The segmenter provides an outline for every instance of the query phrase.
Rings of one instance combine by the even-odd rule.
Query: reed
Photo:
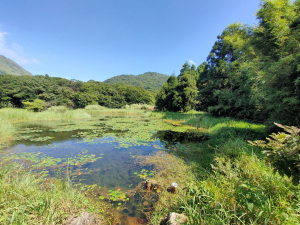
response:
[[[4,108],[0,109],[0,118],[10,122],[20,121],[31,120],[65,120],[72,119],[85,118],[89,118],[91,117],[86,111],[81,109],[73,110],[69,110],[62,112],[58,112],[54,110],[48,110],[41,112],[35,112],[27,111],[26,109],[10,108]]]

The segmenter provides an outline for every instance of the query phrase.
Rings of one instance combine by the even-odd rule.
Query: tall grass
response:
[[[10,108],[3,108],[1,109],[0,110],[0,118],[4,119],[4,120],[12,122],[16,121],[29,120],[63,120],[81,118],[89,118],[91,117],[88,113],[81,109],[73,110],[68,110],[64,112],[58,113],[57,111],[53,110],[49,110],[37,113],[28,111],[26,109]]]
[[[100,110],[107,109],[106,107],[98,105],[89,105],[85,107],[85,110],[90,111],[96,111]]]
[[[0,172],[0,224],[64,224],[67,219],[70,215],[77,215],[83,211],[87,211],[95,215],[98,223],[102,224],[106,223],[103,217],[106,212],[104,203],[96,202],[89,199],[82,193],[72,188],[70,181],[58,179],[46,179],[42,176],[38,176],[29,172],[31,171],[24,172],[24,168],[14,169],[15,168],[1,167]]]
[[[177,120],[186,121],[190,119],[194,119],[199,117],[200,116],[204,114],[204,112],[191,111],[187,113],[169,112],[168,111],[166,112],[155,111],[147,114],[149,117],[165,119],[170,120]]]
[[[3,145],[7,143],[11,140],[13,136],[16,132],[16,130],[14,126],[8,121],[0,117],[0,148],[4,146]]]
[[[126,105],[122,108],[127,109],[142,110],[148,110],[153,111],[155,106],[151,105],[143,104],[133,104],[129,105]]]
[[[185,214],[188,216],[189,224],[300,224],[299,216],[300,210],[299,206],[300,186],[294,186],[289,178],[285,176],[281,176],[277,173],[274,173],[272,167],[256,157],[256,155],[246,155],[244,154],[233,160],[227,157],[217,158],[211,175],[207,176],[197,187],[191,187],[189,191],[190,198],[184,200],[184,206]]]

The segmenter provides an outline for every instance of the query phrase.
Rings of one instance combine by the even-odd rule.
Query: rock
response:
[[[145,224],[147,221],[146,219],[142,219],[128,216],[122,216],[120,222],[120,224],[135,225]]]
[[[80,216],[76,218],[75,218],[72,216],[69,217],[65,224],[68,225],[92,225],[96,224],[96,222],[94,216],[87,212],[82,212]]]
[[[149,203],[146,201],[144,201],[143,204],[143,206],[148,206]]]
[[[183,224],[187,222],[187,218],[184,214],[180,214],[172,212],[169,215],[169,224],[172,225],[178,225]]]

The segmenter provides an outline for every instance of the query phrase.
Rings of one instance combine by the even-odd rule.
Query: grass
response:
[[[27,111],[26,109],[10,108],[4,108],[0,109],[0,118],[10,122],[22,121],[33,120],[67,120],[81,118],[89,118],[91,117],[88,113],[81,109],[73,110],[69,110],[62,112],[57,113],[57,110],[51,110],[54,108],[52,107],[48,110],[41,112],[36,113],[36,112]]]
[[[0,118],[0,148],[3,147],[9,143],[9,141],[13,139],[13,136],[16,132],[16,130],[14,126],[9,122],[1,117]]]
[[[190,166],[186,164],[184,160],[167,153],[163,151],[158,151],[155,155],[151,156],[138,156],[137,161],[142,165],[150,165],[154,166],[155,173],[156,173],[154,178],[149,180],[155,185],[158,184],[156,191],[159,195],[159,200],[155,204],[155,210],[151,216],[151,224],[155,225],[159,225],[161,222],[161,218],[168,214],[169,211],[177,210],[178,207],[181,203],[182,196],[184,196],[187,188],[191,185],[195,185],[196,180]],[[170,188],[172,183],[178,183],[178,187],[175,193],[171,193]]]
[[[57,107],[52,107],[45,111],[36,113],[36,112],[27,111],[26,109],[10,108],[4,108],[0,109],[0,149],[6,147],[9,143],[13,139],[17,132],[15,124],[17,122],[23,121],[38,120],[69,120],[81,118],[89,118],[92,116],[85,111],[80,109],[76,110],[67,110],[62,105]]]
[[[85,107],[85,110],[90,111],[95,111],[107,109],[106,107],[98,105],[89,105]]]
[[[206,177],[206,179],[200,182],[199,186],[190,188],[189,192],[190,196],[184,200],[184,206],[185,214],[188,216],[189,224],[299,224],[299,192],[300,188],[292,184],[291,179],[285,176],[281,176],[277,173],[273,173],[273,168],[255,155],[246,155],[244,154],[232,160],[227,157],[215,158],[216,162],[213,168],[212,174]]]
[[[155,106],[154,105],[140,104],[133,104],[129,105],[126,105],[122,108],[127,109],[142,110],[148,110],[153,111]]]
[[[211,138],[207,141],[199,143],[178,144],[168,147],[169,151],[183,160],[189,165],[193,175],[197,181],[190,182],[187,188],[180,196],[181,202],[165,201],[159,200],[163,207],[162,211],[160,207],[153,213],[151,223],[156,224],[171,212],[185,213],[188,219],[188,224],[300,224],[300,206],[300,187],[292,184],[291,178],[274,173],[274,168],[266,162],[259,148],[248,145],[247,140],[264,139],[266,136],[264,124],[256,124],[249,122],[230,118],[214,117],[208,114],[199,112],[183,113],[161,112],[152,112],[149,116],[166,120],[179,120],[181,124],[196,127],[199,132],[208,132]]]
[[[64,224],[68,217],[74,215],[74,216],[79,215],[82,211],[89,212],[96,216],[97,224],[105,224],[109,218],[107,211],[108,206],[103,203],[97,202],[87,198],[84,194],[74,189],[68,180],[44,178],[44,176],[32,174],[30,171],[26,171],[21,167],[17,169],[9,167],[2,167],[0,170],[0,224]]]

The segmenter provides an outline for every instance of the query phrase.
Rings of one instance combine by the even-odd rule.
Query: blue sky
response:
[[[61,77],[86,81],[91,79],[99,81],[103,81],[114,76],[124,74],[132,74],[136,75],[151,71],[170,75],[174,72],[178,74],[183,64],[187,61],[198,65],[205,61],[218,35],[222,33],[226,26],[237,21],[247,24],[258,24],[254,13],[259,9],[260,0],[213,0],[207,1],[199,0],[50,0],[0,0],[0,54],[12,59],[33,74],[48,74],[54,77]]]

